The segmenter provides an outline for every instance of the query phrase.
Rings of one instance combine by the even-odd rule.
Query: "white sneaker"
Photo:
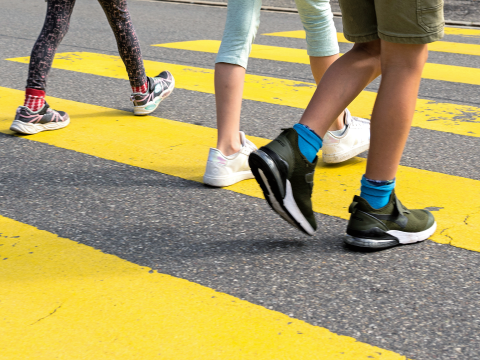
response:
[[[322,153],[324,163],[339,163],[347,160],[368,149],[370,142],[370,121],[362,118],[352,117],[348,109],[345,109],[345,124],[346,128],[341,135],[335,135],[336,132],[328,131],[323,140]]]
[[[210,150],[205,173],[203,178],[203,182],[208,185],[218,187],[225,187],[246,179],[250,179],[254,177],[250,169],[248,162],[248,158],[251,152],[257,150],[257,147],[250,141],[246,138],[244,132],[240,131],[240,135],[242,147],[239,152],[226,157],[221,151],[215,148],[211,148]]]

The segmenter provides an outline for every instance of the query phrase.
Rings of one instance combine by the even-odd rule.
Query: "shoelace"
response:
[[[362,118],[352,117],[352,122],[351,120],[350,125],[354,128],[360,128],[365,127],[370,124],[370,121],[367,120]]]
[[[135,96],[138,96],[139,94],[133,95],[132,94],[130,98],[133,103],[140,102],[146,101],[147,103],[153,100],[154,96],[154,91],[150,92],[148,88],[147,93],[143,98],[139,99],[135,99]],[[155,86],[159,84],[161,84],[163,90],[164,88],[169,86],[166,83],[166,79],[165,79],[159,77],[155,78],[151,78],[149,79],[153,79],[153,85]]]

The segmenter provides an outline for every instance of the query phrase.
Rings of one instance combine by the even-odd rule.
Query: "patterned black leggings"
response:
[[[75,0],[48,0],[48,4],[46,17],[43,28],[32,50],[27,83],[27,88],[45,90],[46,86],[46,82],[56,51],[61,41],[68,31],[71,15],[75,4]],[[126,0],[98,0],[106,15],[116,38],[119,53],[126,67],[130,81],[132,87],[138,87],[143,85],[147,80],[143,63],[140,47],[129,13]]]

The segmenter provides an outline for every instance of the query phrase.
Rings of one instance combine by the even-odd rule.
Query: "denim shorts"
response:
[[[425,44],[440,40],[444,34],[443,0],[339,0],[343,18],[344,36],[350,41],[358,43],[373,41],[379,38],[388,42],[408,44]]]
[[[245,68],[247,67],[248,57],[260,23],[260,9],[262,4],[262,0],[228,0],[227,18],[224,32],[220,48],[215,61],[217,63],[229,63],[239,65]],[[334,22],[329,0],[295,0],[303,26],[306,32],[307,50],[308,55],[318,57],[335,55],[339,53],[339,50]],[[286,31],[291,29],[283,29]]]

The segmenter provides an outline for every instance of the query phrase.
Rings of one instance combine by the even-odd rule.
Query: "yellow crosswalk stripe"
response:
[[[436,102],[431,100],[418,99],[417,103],[413,126],[439,131],[471,136],[480,137],[480,108],[470,106]],[[300,108],[306,107],[316,88],[315,84],[304,82],[247,74],[244,87],[244,99]],[[53,63],[54,68],[116,78],[123,79],[128,79],[123,63],[119,57],[115,56],[84,52],[71,52],[57,54]],[[169,69],[174,75],[176,79],[176,84],[178,88],[214,94],[214,70],[202,68],[150,61],[144,61],[147,72],[156,75],[162,70]],[[354,115],[366,118],[370,118],[376,96],[375,92],[363,91],[349,107]],[[29,63],[28,57],[7,59],[23,63]]]
[[[29,139],[123,163],[195,181],[201,182],[206,162],[209,147],[215,145],[216,135],[215,129],[149,116],[138,118],[127,112],[81,103],[49,97],[48,102],[55,108],[67,111],[72,119],[72,124],[63,130],[41,133],[27,137]],[[397,178],[399,198],[410,208],[434,207],[439,209],[435,214],[439,228],[431,239],[438,242],[480,252],[480,181],[418,169],[401,166]],[[359,180],[365,169],[365,159],[356,158],[339,165],[329,166],[318,164],[315,176],[315,191],[312,199],[314,211],[321,213],[346,219],[349,215],[347,209],[353,197],[359,190]],[[17,106],[23,101],[24,92],[0,87],[0,132],[12,134],[9,128]],[[247,180],[231,186],[229,190],[251,196],[263,198],[260,188],[254,180]],[[249,138],[259,146],[266,144],[269,140],[253,137]]]
[[[197,360],[226,359],[264,360],[281,359],[406,360],[404,356],[357,341],[353,338],[335,334],[324,328],[315,326],[234,297],[188,281],[159,273],[67,239],[22,223],[0,216],[0,255],[2,260],[0,295],[0,346],[2,359],[33,359],[37,360],[66,359],[114,359],[118,360],[173,359]]]
[[[444,31],[446,36],[447,35],[457,35],[465,37],[480,38],[480,29],[463,28],[445,27]]]
[[[444,41],[437,41],[428,45],[429,51],[452,53],[469,55],[480,56],[480,45],[476,44],[469,44],[452,42]],[[272,36],[292,38],[305,39],[306,37],[304,30],[300,30],[296,31],[288,31],[271,33],[261,34],[267,36]],[[345,43],[352,43],[346,39],[342,33],[337,33],[337,38],[338,42]],[[473,30],[480,32],[479,30]]]
[[[456,66],[439,64],[427,63],[422,74],[422,78],[435,80],[476,85],[480,85],[480,69],[474,68]],[[269,60],[290,62],[295,63],[309,64],[309,58],[306,50],[273,46],[253,44],[250,57]],[[186,50],[217,53],[220,46],[220,41],[212,40],[200,40],[192,41],[171,43],[152,45],[155,46]],[[480,45],[478,45],[479,56],[480,54]]]

